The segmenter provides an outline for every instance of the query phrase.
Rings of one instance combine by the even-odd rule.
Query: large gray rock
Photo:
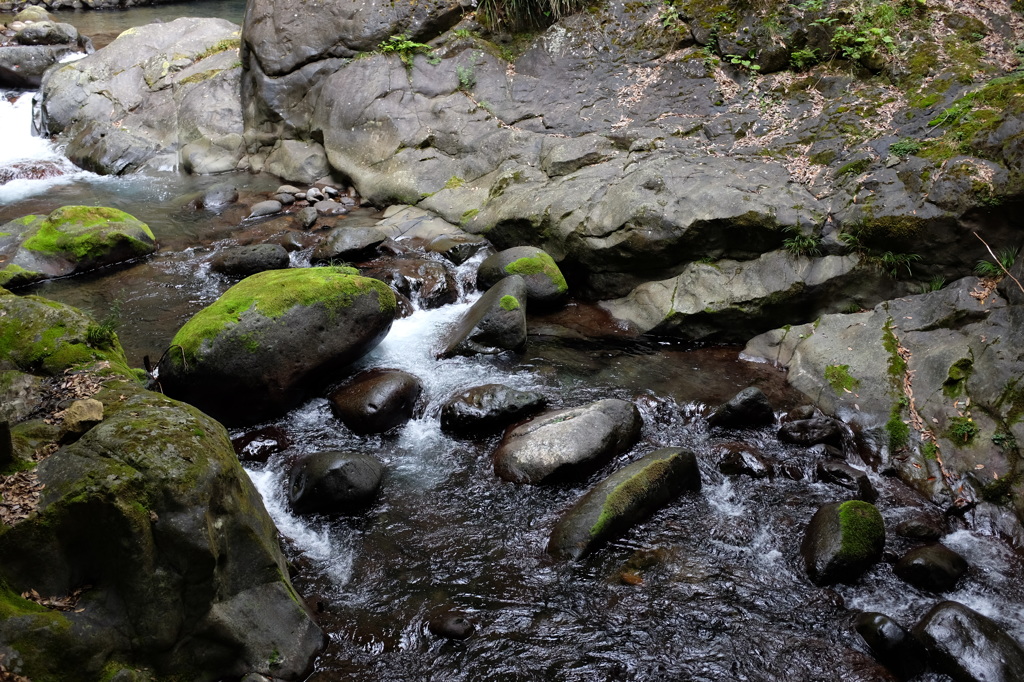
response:
[[[617,471],[594,486],[561,517],[552,532],[547,548],[548,553],[559,559],[576,559],[590,551],[600,543],[618,536],[665,505],[684,491],[699,491],[702,484],[695,453],[679,448],[663,448],[650,453]]]
[[[0,86],[7,88],[37,89],[41,85],[43,76],[47,69],[65,57],[78,51],[75,47],[67,45],[37,45],[33,46],[0,46]]]
[[[79,38],[79,33],[71,24],[48,21],[39,21],[27,25],[15,34],[15,41],[23,45],[77,45]]]
[[[239,83],[241,70],[239,26],[224,20],[186,18],[129,29],[102,50],[49,72],[42,87],[42,110],[45,129],[65,142],[67,156],[79,166],[102,173],[119,174],[144,167],[173,168],[181,161],[194,171],[218,172],[238,168],[245,153]]]
[[[276,244],[256,244],[251,245],[228,247],[211,262],[211,270],[223,274],[236,277],[244,277],[268,270],[284,269],[288,267],[290,262],[289,255],[283,246]]]
[[[332,379],[332,375],[374,348],[388,333],[394,318],[396,303],[392,290],[379,281],[358,276],[352,268],[308,268],[266,271],[245,279],[226,291],[215,303],[199,312],[177,332],[159,367],[161,385],[168,394],[190,402],[219,418],[236,422],[254,422],[283,412]]]
[[[329,174],[330,170],[325,151],[320,144],[313,142],[303,142],[295,140],[282,140],[271,152],[266,160],[263,170],[278,176],[287,181],[308,184],[315,182]]]
[[[451,330],[441,337],[438,352],[438,357],[451,357],[456,355],[493,354],[508,350],[519,350],[525,345],[527,336],[526,319],[526,287],[522,277],[512,276],[501,280],[480,297]]]
[[[914,633],[924,642],[930,654],[933,668],[938,672],[948,675],[958,682],[1013,682],[1020,679],[1024,664],[1024,649],[997,624],[990,619],[957,602],[947,601],[938,604],[925,615],[914,629]]]
[[[383,475],[383,467],[379,461],[367,454],[347,452],[318,452],[308,456],[293,466],[289,480],[289,502],[297,513],[349,513],[361,511],[374,499],[379,489]]]
[[[639,437],[642,425],[640,413],[634,404],[619,399],[606,399],[578,407],[545,412],[507,432],[493,455],[495,473],[503,479],[518,483],[541,483],[566,474],[576,469],[597,466],[631,447]]]
[[[357,374],[328,396],[332,413],[352,431],[359,434],[382,433],[407,422],[413,417],[423,387],[421,381],[410,373],[395,369],[374,368]]]
[[[363,260],[375,254],[378,246],[387,239],[387,235],[377,228],[372,226],[360,227],[350,227],[344,225],[332,229],[323,241],[318,244],[312,255],[313,262],[329,262],[333,260],[337,261],[356,262]]]

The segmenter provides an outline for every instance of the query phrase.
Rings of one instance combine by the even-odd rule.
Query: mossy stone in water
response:
[[[809,577],[815,584],[822,585],[854,581],[866,570],[880,559],[885,542],[885,529],[881,515],[875,506],[866,502],[856,500],[824,505],[813,516],[806,530],[801,547],[801,551]]]
[[[503,278],[518,275],[522,276],[526,284],[527,294],[530,301],[546,304],[556,303],[562,300],[569,290],[566,280],[550,255],[538,248],[529,246],[521,246],[501,251],[487,258],[481,265],[478,271],[478,286],[485,289],[492,286]]]

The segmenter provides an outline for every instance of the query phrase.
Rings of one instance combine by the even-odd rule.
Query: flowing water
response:
[[[588,306],[573,304],[563,313],[532,319],[528,348],[522,355],[438,360],[432,355],[440,334],[466,310],[476,294],[464,291],[460,302],[396,321],[386,340],[353,368],[390,367],[411,371],[425,383],[419,416],[391,434],[361,438],[345,430],[319,397],[267,425],[284,429],[292,446],[248,470],[276,522],[296,571],[294,579],[330,637],[312,680],[876,680],[884,677],[850,624],[859,610],[880,610],[910,626],[940,598],[895,579],[890,561],[882,561],[855,586],[818,589],[807,581],[798,550],[803,530],[818,505],[848,498],[847,490],[813,481],[814,458],[806,449],[781,445],[771,429],[737,434],[709,431],[705,414],[749,384],[763,388],[780,413],[801,403],[775,368],[740,362],[737,348],[694,348],[619,335]],[[232,207],[218,214],[187,208],[194,195],[214,182],[231,181],[246,194],[272,190],[279,183],[273,178],[245,175],[193,178],[170,173],[107,179],[69,168],[51,145],[19,136],[26,145],[0,151],[0,169],[18,162],[46,160],[61,167],[59,176],[0,185],[0,221],[78,203],[120,207],[150,224],[162,248],[145,261],[26,289],[86,309],[99,319],[114,317],[130,360],[138,366],[145,354],[157,358],[182,322],[232,284],[209,271],[209,260],[226,245],[274,238],[273,229],[243,225],[244,210]],[[512,485],[495,477],[489,457],[498,439],[456,440],[439,431],[438,406],[453,393],[490,381],[542,392],[554,406],[570,406],[609,396],[633,400],[644,415],[642,442],[581,482],[542,486]],[[672,445],[697,452],[704,490],[684,496],[579,563],[552,563],[544,554],[547,538],[558,516],[597,480],[652,449]],[[288,466],[305,453],[331,449],[367,451],[385,463],[387,471],[379,501],[358,517],[297,517],[286,500]],[[970,572],[950,597],[994,618],[1014,637],[1024,642],[1024,572],[1020,556],[997,539],[969,530],[961,523],[944,541],[971,561]],[[782,474],[760,480],[724,477],[716,467],[725,445],[738,439],[761,450]],[[887,523],[927,505],[896,481],[872,474]],[[465,613],[478,627],[466,641],[446,641],[430,634],[426,623],[439,612]],[[28,94],[0,96],[0,127],[29,126]],[[887,549],[890,560],[912,546],[891,533]]]

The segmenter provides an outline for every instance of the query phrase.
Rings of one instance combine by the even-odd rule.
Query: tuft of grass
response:
[[[502,29],[513,31],[546,26],[563,17],[581,10],[588,4],[582,0],[480,0],[477,5],[477,17],[483,25],[492,30]]]

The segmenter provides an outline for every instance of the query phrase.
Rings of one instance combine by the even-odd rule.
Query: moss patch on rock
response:
[[[521,306],[519,301],[516,297],[509,295],[505,295],[500,299],[499,304],[502,309],[508,311],[513,311],[519,309]]]
[[[79,260],[93,260],[123,244],[140,255],[152,252],[155,239],[149,227],[129,214],[113,208],[82,206],[68,206],[57,209],[33,226],[32,231],[21,245],[25,249],[49,255],[70,255]],[[138,233],[148,238],[148,242],[139,238]],[[34,221],[40,216],[27,216]]]
[[[842,544],[838,557],[844,561],[858,561],[879,553],[885,542],[885,533],[884,522],[878,509],[872,504],[857,500],[841,503],[837,509],[842,539]]]
[[[518,259],[506,265],[504,271],[512,276],[516,274],[524,276],[542,274],[548,277],[560,292],[565,292],[569,289],[566,280],[550,255],[543,253],[538,253],[537,255]]]

